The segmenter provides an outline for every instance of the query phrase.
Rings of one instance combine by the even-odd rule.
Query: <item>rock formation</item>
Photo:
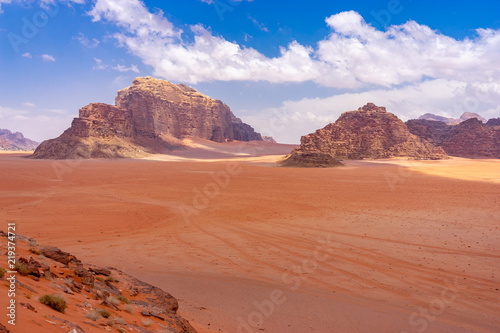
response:
[[[423,120],[411,120],[406,123],[411,133],[412,133],[427,141],[443,148],[447,154],[452,156],[472,158],[500,158],[500,126],[498,126],[498,119],[492,119],[485,124],[476,118],[471,118],[456,125],[447,125],[443,122]]]
[[[486,120],[486,119],[476,113],[475,113],[466,112],[461,115],[461,117],[457,119],[440,116],[429,113],[427,113],[419,117],[418,120],[426,120],[439,121],[449,125],[456,125],[460,123],[469,119],[476,118],[485,124]]]
[[[491,126],[500,126],[500,118],[491,118],[493,119],[489,119],[487,123],[486,124],[486,125]]]
[[[271,136],[262,136],[262,140],[269,143],[277,143],[275,139]]]
[[[302,137],[300,147],[295,149],[284,161],[284,165],[294,161],[308,159],[312,156],[316,160],[322,160],[323,156],[317,154],[327,154],[337,160],[342,159],[374,159],[396,157],[408,157],[416,159],[439,159],[446,158],[445,152],[440,148],[410,133],[405,124],[394,115],[386,111],[385,107],[378,107],[372,103],[368,104],[358,110],[343,113],[338,120],[315,132]]]
[[[175,85],[167,81],[147,77],[145,78],[136,78],[131,86],[118,92],[115,102],[116,106],[99,103],[90,104],[80,110],[79,117],[74,119],[70,128],[57,138],[43,142],[33,154],[33,158],[65,159],[74,158],[94,158],[139,157],[149,153],[163,153],[181,145],[181,139],[188,137],[197,137],[217,142],[262,140],[261,136],[251,127],[235,117],[227,105],[218,100],[212,99],[183,84]]]
[[[111,327],[118,332],[143,332],[148,333],[164,331],[179,333],[197,333],[188,321],[178,314],[179,303],[177,299],[169,293],[159,288],[139,280],[113,267],[102,268],[84,263],[72,255],[57,248],[38,245],[34,239],[16,234],[16,286],[19,308],[24,326],[28,323],[44,332],[54,329],[55,322],[62,327],[59,331],[70,332],[89,332]],[[39,299],[48,291],[57,295],[64,295],[63,300],[71,315],[67,315],[64,310],[51,304],[44,303]],[[147,328],[141,327],[138,323],[147,319],[148,323]],[[0,238],[7,240],[8,234],[0,231]],[[8,284],[4,284],[2,292],[8,292]],[[0,332],[7,332],[4,326],[0,325]],[[113,317],[112,325],[108,324]],[[39,332],[35,329],[29,332]],[[118,322],[115,318],[121,318]]]
[[[24,137],[22,133],[18,132],[12,133],[11,131],[4,129],[0,129],[0,150],[22,151],[25,150],[34,150],[39,144],[39,143],[31,140]]]

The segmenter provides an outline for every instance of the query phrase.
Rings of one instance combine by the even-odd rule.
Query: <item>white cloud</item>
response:
[[[33,103],[31,102],[30,102],[24,102],[23,101],[22,106],[27,107],[32,107],[30,108],[35,107],[37,106]]]
[[[73,118],[73,115],[50,115],[37,112],[37,114],[33,114],[27,111],[0,106],[0,119],[2,119],[1,127],[15,132],[19,131],[27,138],[40,142],[44,140],[56,137],[69,127]]]
[[[258,21],[253,17],[250,15],[248,15],[248,19],[256,26],[261,30],[265,32],[269,32],[269,29],[262,23]]]
[[[70,6],[74,3],[79,4],[84,4],[86,0],[66,0],[62,1],[54,0],[38,0],[40,1],[35,1],[36,2],[34,3],[39,3],[42,8],[46,8],[51,5],[53,5],[57,2],[58,3],[66,3],[66,5]],[[1,9],[2,4],[20,4],[25,6],[30,5],[34,2],[33,0],[0,0],[0,14],[4,13],[3,12],[2,7]]]
[[[96,63],[93,68],[93,69],[98,70],[102,70],[111,69],[116,70],[120,72],[127,72],[131,71],[139,74],[139,70],[136,65],[132,65],[129,67],[119,64],[115,66],[112,66],[104,64],[101,59],[95,58],[94,59]]]
[[[100,42],[98,39],[94,38],[91,40],[85,36],[82,32],[79,32],[78,35],[73,37],[73,39],[78,40],[82,46],[89,48],[93,48],[97,47],[100,43]]]
[[[31,60],[32,56],[29,52],[25,52],[27,53],[22,54],[22,57],[30,58]]]
[[[56,59],[51,55],[46,54],[42,54],[41,57],[43,61],[48,62],[55,62]]]
[[[133,54],[140,57],[144,63],[153,67],[154,74],[166,79],[195,83],[217,80],[222,81],[243,80],[277,82],[296,82],[313,81],[325,86],[350,89],[375,86],[388,87],[396,86],[406,82],[417,82],[427,77],[454,80],[487,80],[500,75],[497,59],[500,49],[500,30],[479,29],[477,38],[457,40],[439,33],[424,25],[411,21],[401,25],[391,26],[383,33],[366,23],[362,17],[354,11],[344,12],[328,17],[325,22],[331,30],[331,34],[314,46],[304,46],[295,41],[282,48],[280,57],[270,58],[251,48],[246,48],[217,36],[201,25],[195,25],[190,27],[195,36],[193,43],[181,39],[181,30],[175,27],[164,17],[162,12],[151,13],[140,0],[117,1],[113,0],[98,0],[90,13],[95,21],[106,20],[122,28],[122,32],[113,36]]]

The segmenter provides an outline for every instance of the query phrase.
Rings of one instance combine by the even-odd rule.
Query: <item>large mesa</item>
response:
[[[164,153],[182,145],[181,140],[186,137],[196,137],[217,142],[262,140],[261,134],[255,132],[253,128],[234,116],[229,107],[221,101],[210,98],[183,84],[176,85],[169,82],[151,77],[135,78],[130,87],[119,91],[115,100],[115,106],[99,103],[92,103],[79,110],[79,117],[74,119],[70,128],[57,138],[43,142],[33,154],[32,158],[55,159],[136,157],[140,157],[146,154]]]

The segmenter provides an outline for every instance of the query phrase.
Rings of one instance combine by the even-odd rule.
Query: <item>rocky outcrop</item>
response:
[[[486,123],[486,119],[476,113],[466,112],[464,112],[461,116],[461,117],[457,119],[440,116],[434,114],[428,113],[425,114],[419,117],[418,120],[424,120],[439,121],[449,125],[456,125],[460,123],[469,119],[476,118],[481,121],[481,122]]]
[[[275,139],[273,137],[269,136],[262,136],[262,140],[265,142],[272,143],[277,143]]]
[[[181,146],[181,139],[188,137],[197,137],[217,142],[262,140],[261,136],[249,126],[234,116],[228,106],[218,100],[212,99],[183,84],[175,85],[167,81],[147,77],[135,79],[130,87],[119,91],[115,100],[116,106],[100,103],[92,103],[79,110],[79,117],[74,119],[70,128],[57,138],[43,142],[33,154],[33,158],[58,159],[97,158],[140,157],[147,154],[164,153]]]
[[[303,152],[298,150],[294,151],[282,161],[281,160],[280,164],[285,167],[319,167],[323,168],[332,167],[342,166],[343,164],[338,160],[328,153],[316,152]]]
[[[410,131],[414,134],[429,142],[442,147],[448,154],[452,156],[472,158],[500,158],[500,128],[495,125],[497,122],[493,119],[489,121],[485,124],[476,118],[472,118],[457,125],[447,125],[441,122],[422,120],[411,120],[406,123]]]
[[[119,321],[114,321],[112,326],[116,331],[153,332],[165,331],[180,333],[197,333],[189,322],[178,314],[179,304],[177,299],[169,293],[157,287],[139,280],[113,267],[103,268],[90,265],[82,262],[74,256],[57,248],[40,246],[33,239],[20,235],[16,235],[16,269],[19,273],[16,278],[16,285],[21,295],[27,292],[41,296],[49,290],[56,290],[57,295],[64,295],[64,301],[72,315],[59,318],[49,314],[56,314],[56,310],[61,312],[63,317],[64,312],[55,307],[48,314],[44,314],[47,310],[40,308],[41,300],[34,297],[29,299],[36,305],[18,303],[32,312],[23,314],[24,322],[33,321],[42,332],[50,330],[57,321],[66,331],[87,332],[100,327],[109,327],[108,318],[123,318]],[[148,317],[147,330],[136,325],[141,321]],[[6,238],[10,236],[0,230],[0,237]],[[0,325],[0,332],[8,332],[5,327]],[[35,257],[36,252],[44,255]],[[127,316],[125,320],[123,316],[126,310]],[[8,283],[4,288],[8,289]]]
[[[11,131],[4,129],[0,129],[0,150],[21,151],[30,150],[34,150],[39,144],[39,143],[29,139],[25,138],[23,134],[19,132],[12,133]]]
[[[500,126],[500,118],[491,118],[493,119],[489,119],[487,123],[486,124],[486,125],[491,126]]]
[[[378,107],[372,103],[368,104],[358,110],[343,113],[338,120],[315,132],[302,137],[300,147],[293,150],[283,163],[300,159],[308,159],[311,153],[314,159],[321,158],[320,154],[327,154],[337,160],[342,159],[362,159],[366,158],[373,159],[397,157],[407,157],[417,159],[440,159],[448,157],[442,149],[410,133],[405,124],[393,114],[386,111],[385,107]]]

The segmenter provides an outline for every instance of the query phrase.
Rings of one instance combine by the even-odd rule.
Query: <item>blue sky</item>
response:
[[[235,114],[264,134],[274,136],[279,142],[298,143],[301,136],[334,121],[342,112],[355,109],[371,101],[384,106],[404,120],[429,112],[455,117],[466,111],[479,113],[487,118],[500,117],[500,14],[500,4],[495,1],[432,1],[418,0],[350,1],[270,1],[194,0],[172,1],[106,0],[0,0],[0,127],[23,132],[26,136],[39,141],[57,136],[68,127],[80,108],[92,102],[114,103],[117,90],[127,87],[135,77],[150,75],[177,83],[184,82],[200,91],[229,105]]]

